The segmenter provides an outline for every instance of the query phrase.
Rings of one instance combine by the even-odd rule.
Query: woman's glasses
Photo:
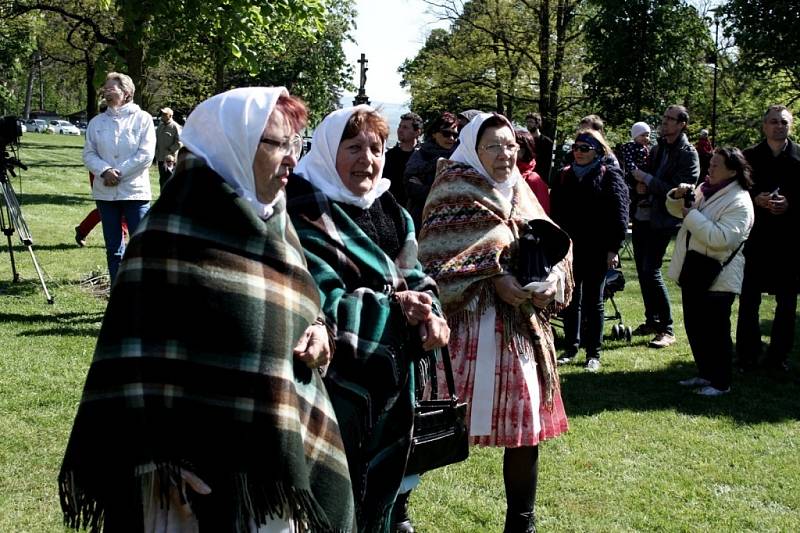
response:
[[[439,132],[443,137],[453,139],[458,139],[459,135],[458,132],[450,130],[440,130]]]
[[[283,155],[298,158],[302,152],[303,140],[299,134],[294,134],[288,139],[283,141],[279,141],[265,137],[260,139],[260,142],[266,144],[277,147],[280,149]]]
[[[573,144],[571,148],[572,152],[579,152],[586,153],[594,149],[590,146],[586,144]]]
[[[480,147],[480,148],[489,153],[496,156],[500,155],[500,153],[506,152],[512,155],[516,153],[520,148],[519,144],[513,143],[507,144],[496,144],[484,145]]]

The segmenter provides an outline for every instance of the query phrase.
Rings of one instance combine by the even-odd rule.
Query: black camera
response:
[[[689,189],[685,191],[684,197],[684,205],[687,209],[692,207],[695,202],[696,198],[696,194],[693,189]]]
[[[4,148],[11,144],[17,145],[22,134],[22,130],[17,117],[13,116],[7,116],[0,119],[0,146]]]

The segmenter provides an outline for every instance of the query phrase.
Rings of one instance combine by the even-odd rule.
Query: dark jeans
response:
[[[583,345],[586,351],[586,358],[600,358],[604,324],[604,306],[603,293],[607,268],[607,260],[606,253],[601,251],[602,257],[593,257],[589,259],[585,259],[578,256],[573,264],[573,272],[575,283],[571,302],[564,312],[564,332],[568,355],[573,356],[578,352],[582,338],[581,332],[583,323]]]
[[[121,224],[124,216],[127,223],[129,235],[133,235],[149,207],[149,200],[127,200],[107,201],[97,200],[96,204],[100,213],[106,248],[107,261],[109,270],[110,283],[113,284],[122,258],[125,250],[125,244],[122,234]]]
[[[634,256],[645,310],[645,319],[647,323],[653,326],[661,333],[674,334],[673,322],[668,292],[661,273],[661,268],[667,247],[674,233],[673,229],[653,229],[648,221],[633,221],[632,240]]]
[[[755,364],[761,351],[761,336],[759,312],[762,299],[762,291],[760,281],[764,273],[757,270],[754,265],[746,262],[742,290],[739,301],[739,312],[736,333],[736,351],[739,365],[751,366]],[[797,304],[797,292],[793,283],[786,283],[787,290],[775,291],[776,307],[770,335],[770,343],[767,354],[768,363],[779,364],[786,361],[793,346]]]
[[[685,330],[700,377],[709,380],[712,386],[720,390],[728,389],[731,383],[733,346],[731,335],[731,310],[736,295],[731,292],[717,292],[707,291],[700,293],[695,293],[690,290],[682,289],[682,296]]]

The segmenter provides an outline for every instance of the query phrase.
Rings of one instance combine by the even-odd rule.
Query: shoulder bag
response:
[[[703,292],[708,291],[721,272],[724,267],[728,265],[738,252],[745,242],[743,240],[723,264],[718,260],[693,250],[689,250],[689,241],[691,237],[691,233],[687,231],[686,244],[686,252],[678,281],[678,283],[682,288],[698,292]]]

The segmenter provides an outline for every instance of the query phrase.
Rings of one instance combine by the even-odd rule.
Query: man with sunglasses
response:
[[[697,184],[699,176],[699,158],[696,150],[689,141],[686,134],[689,117],[687,109],[679,105],[671,105],[665,111],[662,118],[659,141],[653,151],[645,169],[635,169],[632,173],[637,182],[635,191],[638,195],[648,197],[650,206],[637,209],[633,216],[632,241],[635,261],[645,308],[645,323],[636,328],[634,335],[655,335],[648,345],[653,348],[665,348],[675,343],[675,337],[668,292],[660,271],[667,246],[677,230],[680,220],[667,212],[665,204],[667,192],[683,183]]]

